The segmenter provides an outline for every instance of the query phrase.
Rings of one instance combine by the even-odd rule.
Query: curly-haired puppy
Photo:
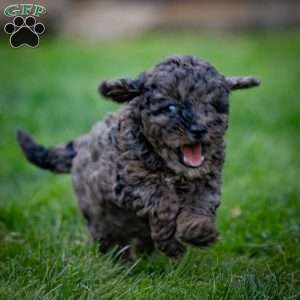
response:
[[[150,252],[156,247],[170,257],[184,254],[186,244],[202,247],[208,246],[217,240],[218,234],[215,222],[216,210],[220,203],[221,181],[224,158],[224,135],[228,125],[229,95],[232,90],[247,88],[259,85],[259,81],[253,77],[224,77],[209,63],[191,56],[175,56],[166,59],[134,80],[125,78],[102,82],[99,88],[100,93],[104,96],[125,104],[119,111],[110,115],[103,121],[96,124],[91,132],[64,145],[48,148],[38,145],[23,131],[18,131],[18,140],[28,160],[39,167],[59,173],[71,173],[80,208],[87,221],[92,238],[99,243],[100,250],[104,252],[116,246],[120,249],[129,249],[128,245],[135,245],[137,251],[145,251]]]

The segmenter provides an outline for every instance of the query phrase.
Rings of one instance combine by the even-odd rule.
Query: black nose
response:
[[[195,138],[202,138],[207,132],[207,128],[203,125],[193,125],[190,127],[190,131]]]

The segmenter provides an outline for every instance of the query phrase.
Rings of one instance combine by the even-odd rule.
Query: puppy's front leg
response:
[[[216,210],[219,205],[219,196],[215,193],[207,192],[202,194],[202,198],[198,198],[194,199],[183,208],[178,215],[177,220],[177,230],[176,235],[179,240],[186,243],[201,247],[206,247],[217,241],[219,235],[215,223],[215,218]]]
[[[156,245],[158,249],[165,253],[167,255],[173,257],[178,257],[184,254],[186,249],[184,245],[175,237],[176,229],[176,220],[179,210],[178,206],[174,203],[170,203],[167,199],[162,199],[161,203],[154,209],[150,213],[150,220],[151,236]]]

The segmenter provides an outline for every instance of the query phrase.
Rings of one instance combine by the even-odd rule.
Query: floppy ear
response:
[[[248,88],[259,86],[261,82],[257,79],[255,77],[249,76],[240,76],[235,77],[226,77],[226,81],[228,84],[231,90],[243,89]]]
[[[126,78],[121,78],[119,79],[104,81],[99,85],[98,89],[99,93],[103,95],[105,97],[110,98],[115,101],[119,103],[129,102],[131,100],[135,97],[141,94],[142,90],[141,85],[139,80],[133,80]]]

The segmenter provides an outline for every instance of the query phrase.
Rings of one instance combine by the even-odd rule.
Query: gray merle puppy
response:
[[[80,208],[87,221],[90,232],[94,240],[98,242],[101,251],[105,252],[112,248],[124,249],[125,258],[132,254],[133,247],[135,253],[145,251],[149,253],[156,247],[170,257],[183,255],[186,243],[204,248],[217,240],[218,234],[215,222],[216,210],[220,203],[221,181],[224,158],[224,135],[228,125],[229,95],[232,90],[247,88],[259,85],[259,81],[253,77],[224,77],[209,63],[191,56],[174,56],[164,60],[149,71],[142,74],[136,79],[124,78],[103,82],[98,89],[102,95],[120,103],[125,103],[121,110],[108,116],[105,120],[96,124],[91,132],[64,145],[46,148],[35,143],[31,137],[22,130],[18,131],[18,140],[28,160],[39,167],[59,173],[71,173]]]

